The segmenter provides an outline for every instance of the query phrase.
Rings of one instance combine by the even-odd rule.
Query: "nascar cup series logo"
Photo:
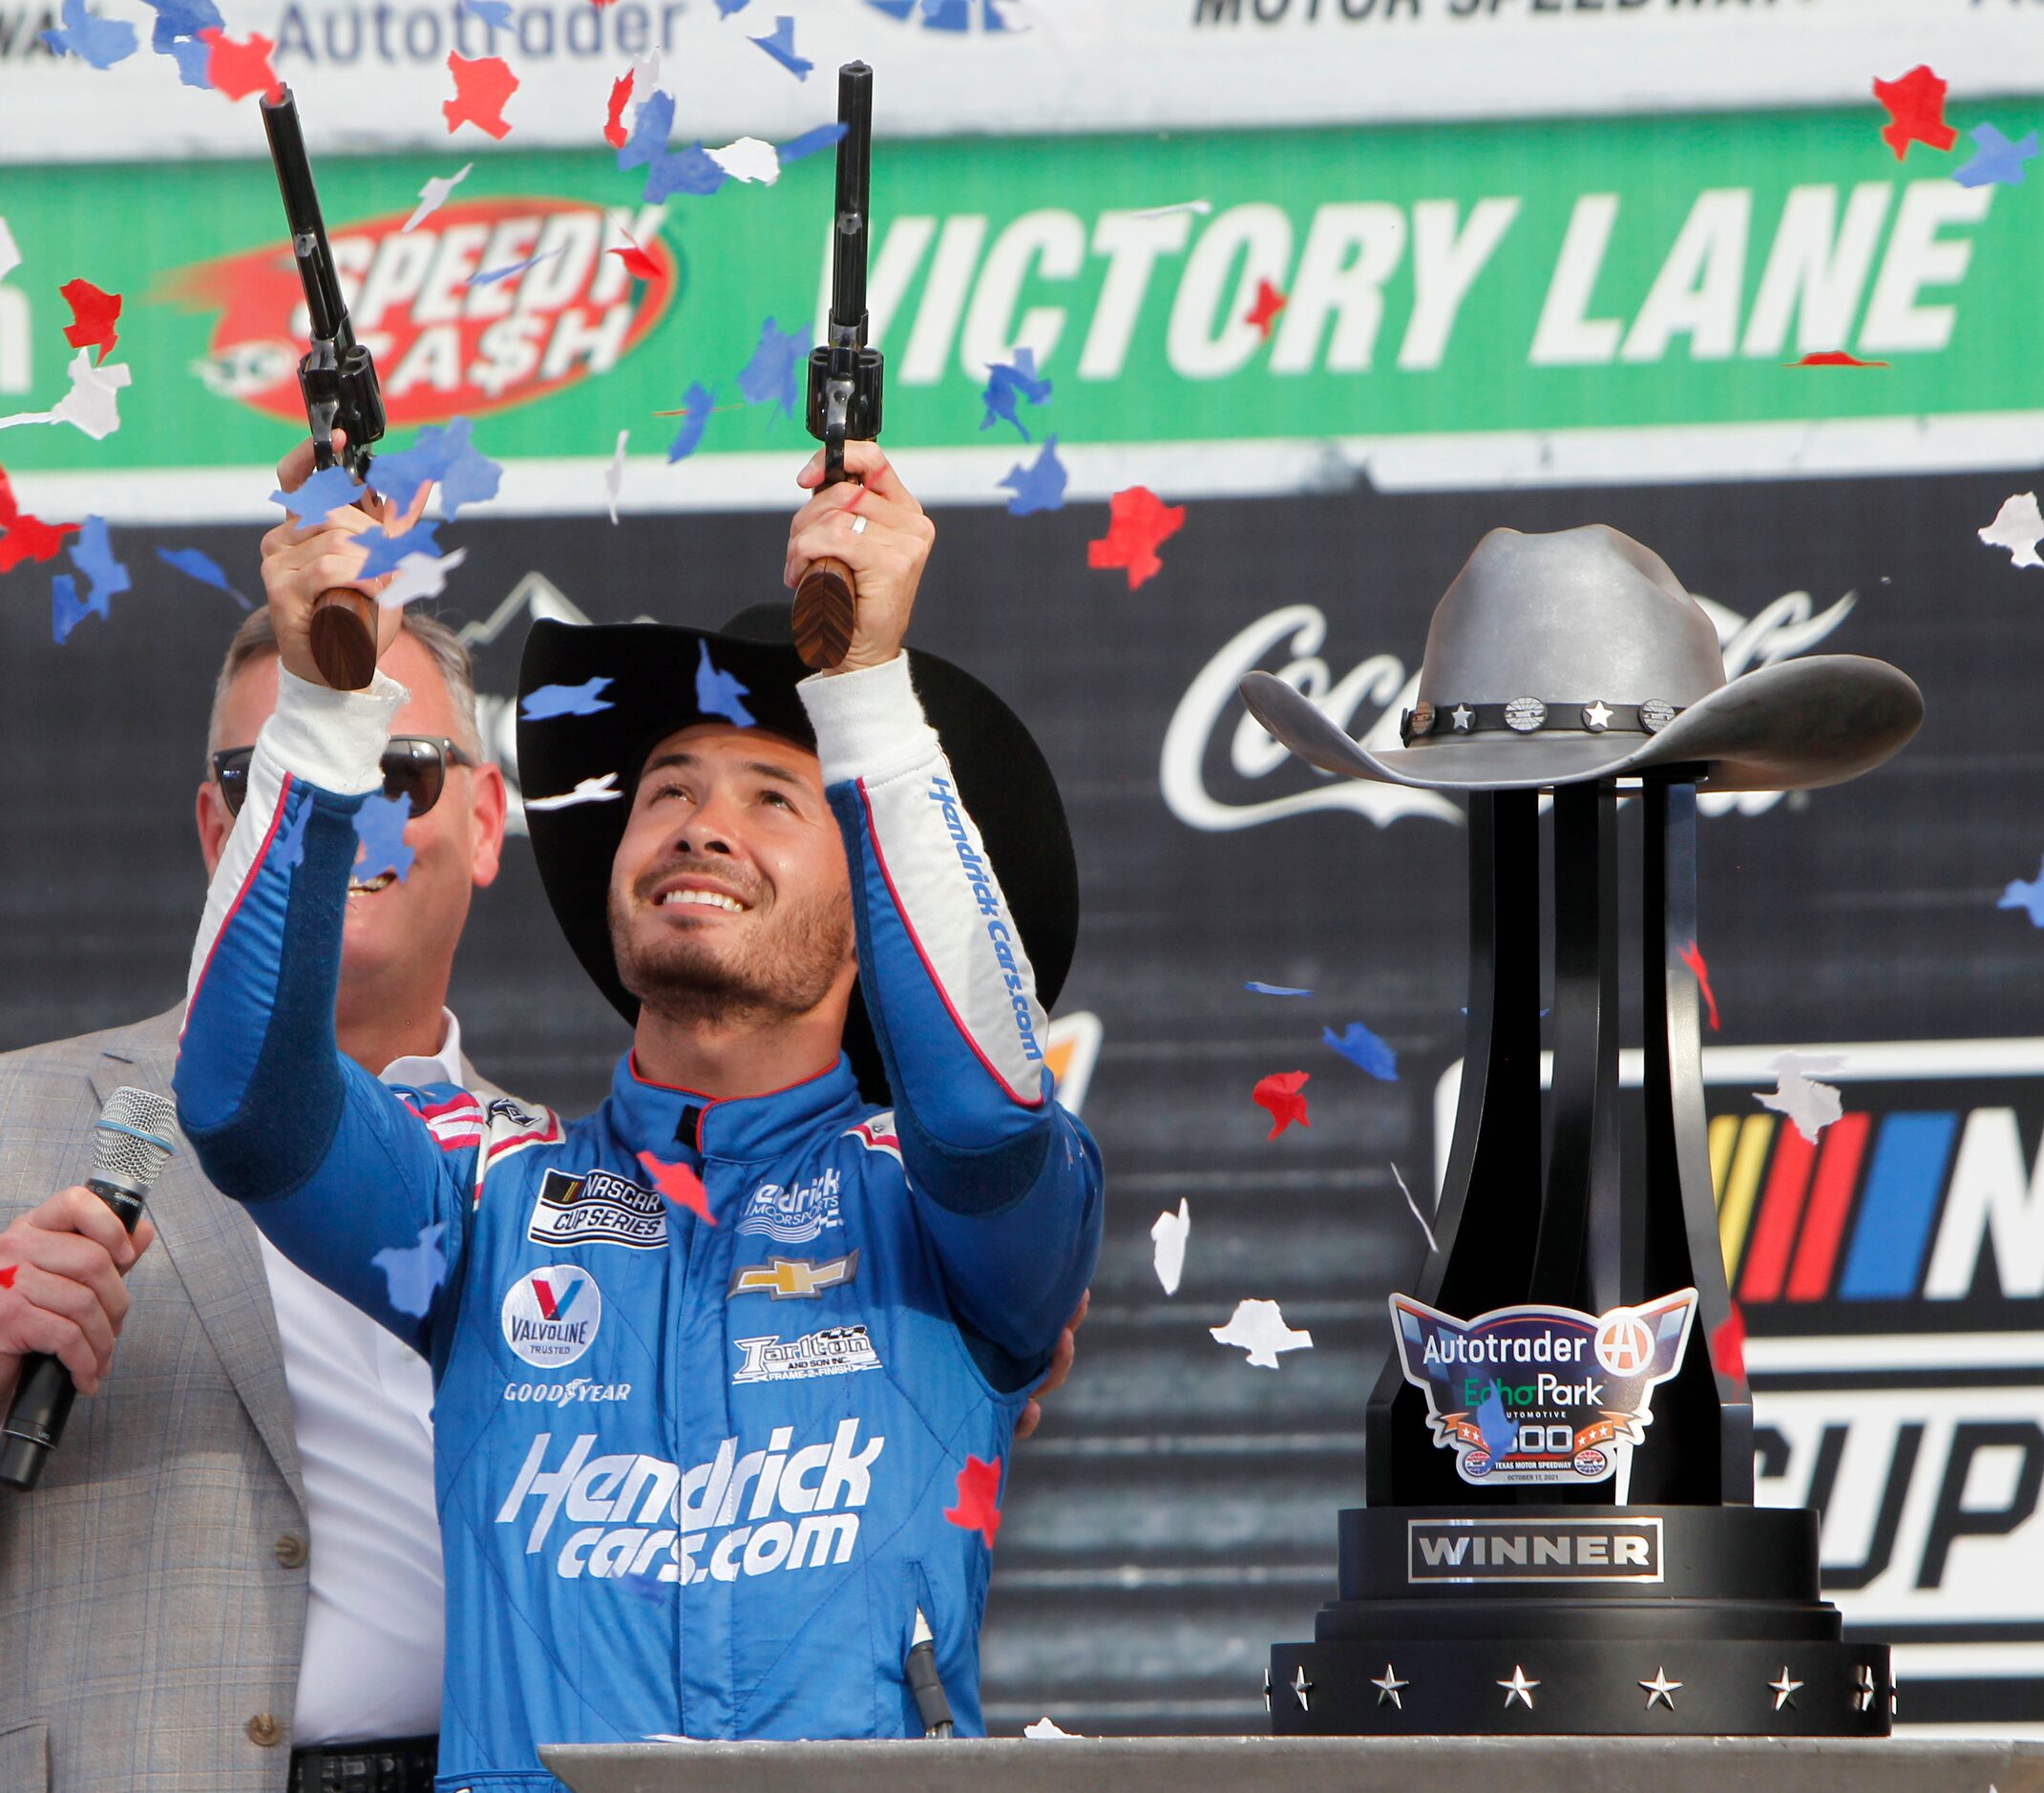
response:
[[[595,1339],[601,1317],[601,1293],[587,1270],[578,1265],[551,1265],[521,1276],[505,1296],[501,1318],[505,1339],[521,1360],[544,1369],[559,1368],[579,1359]]]
[[[1601,1482],[1613,1476],[1644,1435],[1652,1388],[1677,1373],[1697,1303],[1694,1288],[1636,1308],[1619,1308],[1599,1316],[1567,1308],[1528,1304],[1496,1310],[1464,1322],[1400,1294],[1390,1298],[1404,1377],[1426,1394],[1434,1442],[1456,1452],[1458,1473],[1466,1483],[1518,1485]]]

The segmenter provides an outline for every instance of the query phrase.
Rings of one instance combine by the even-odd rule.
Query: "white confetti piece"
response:
[[[1806,1140],[1815,1144],[1823,1129],[1839,1119],[1843,1112],[1841,1093],[1834,1086],[1812,1080],[1809,1073],[1836,1072],[1846,1063],[1844,1055],[1802,1055],[1784,1052],[1771,1062],[1777,1075],[1777,1089],[1771,1092],[1755,1092],[1755,1098],[1761,1106],[1788,1117]]]
[[[1312,1347],[1311,1332],[1291,1329],[1284,1321],[1278,1302],[1259,1299],[1243,1299],[1226,1326],[1210,1328],[1211,1335],[1220,1343],[1246,1349],[1250,1365],[1277,1369],[1277,1353]]]
[[[1182,1198],[1176,1215],[1168,1211],[1158,1217],[1151,1230],[1151,1236],[1154,1242],[1154,1268],[1167,1296],[1175,1295],[1181,1281],[1190,1227],[1189,1204]]]

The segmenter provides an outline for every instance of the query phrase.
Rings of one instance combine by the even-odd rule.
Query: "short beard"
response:
[[[854,929],[849,887],[841,885],[832,893],[776,910],[773,925],[760,932],[736,955],[716,952],[691,931],[674,934],[651,947],[633,939],[619,892],[613,890],[609,900],[611,939],[620,981],[647,1009],[672,1023],[718,1028],[769,1024],[807,1015],[823,1003],[854,953]]]

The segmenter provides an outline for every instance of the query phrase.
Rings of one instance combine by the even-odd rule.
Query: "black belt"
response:
[[[295,1749],[291,1752],[288,1793],[432,1793],[436,1770],[438,1739],[434,1735],[379,1741],[351,1748],[314,1747]]]

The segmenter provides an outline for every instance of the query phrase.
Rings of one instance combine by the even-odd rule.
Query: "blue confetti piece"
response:
[[[221,568],[207,555],[199,549],[173,549],[158,547],[156,552],[162,561],[196,580],[225,593],[234,598],[244,611],[253,609],[252,601],[230,584]]]
[[[369,793],[354,816],[354,827],[361,847],[351,875],[355,882],[367,883],[390,871],[402,883],[410,870],[415,855],[403,839],[403,832],[411,816],[411,801],[409,791],[392,800],[379,791]]]
[[[1337,1036],[1331,1027],[1323,1027],[1323,1043],[1371,1076],[1381,1081],[1398,1082],[1395,1051],[1359,1022],[1352,1022],[1342,1035]]]
[[[511,30],[513,26],[513,9],[508,0],[460,0],[461,10],[493,29]]]
[[[671,94],[656,89],[639,107],[630,135],[617,153],[617,164],[620,172],[654,163],[665,151],[673,124],[675,102]]]
[[[2044,864],[2040,864],[2037,879],[2029,881],[2017,880],[2010,882],[1996,905],[1998,909],[2014,909],[2027,911],[2034,927],[2044,928]]]
[[[95,69],[103,71],[136,53],[139,40],[133,26],[122,21],[99,19],[89,12],[84,0],[64,0],[61,28],[47,30],[40,33],[42,41],[56,54],[75,53]]]
[[[433,535],[440,524],[421,519],[398,536],[387,536],[381,525],[374,525],[352,538],[354,544],[368,550],[369,559],[355,578],[368,580],[397,571],[401,560],[410,553],[420,552],[437,558],[442,551]]]
[[[1008,514],[1018,517],[1060,510],[1064,505],[1068,474],[1056,454],[1058,437],[1052,436],[1046,439],[1036,461],[1029,466],[1016,465],[1000,484],[1014,495],[1008,502]]]
[[[172,41],[164,51],[176,61],[181,85],[203,90],[212,90],[209,71],[211,51],[210,43],[189,38],[179,38]]]
[[[994,364],[989,370],[989,381],[981,395],[986,411],[980,426],[982,432],[1001,420],[1015,425],[1024,442],[1033,440],[1017,413],[1018,401],[1039,406],[1052,396],[1052,382],[1037,379],[1034,351],[1025,348],[1017,350],[1013,364]]]
[[[64,644],[75,627],[89,615],[96,614],[110,621],[109,606],[103,598],[95,596],[81,602],[77,598],[75,581],[71,575],[54,575],[53,580],[53,635],[56,645]]]
[[[2025,180],[2025,163],[2039,154],[2038,133],[2034,129],[2013,143],[1992,123],[1984,123],[1969,133],[1976,146],[1974,155],[1952,174],[1953,181],[1970,188],[1990,184],[2019,185]]]
[[[717,0],[720,21],[745,10],[750,0]]]
[[[503,467],[474,448],[471,440],[473,423],[465,416],[455,416],[445,426],[424,426],[411,449],[379,455],[371,463],[369,484],[402,508],[409,506],[422,483],[438,482],[439,503],[444,518],[455,519],[462,505],[482,502],[497,496]]]
[[[174,41],[181,39],[196,39],[206,29],[224,29],[224,19],[213,0],[146,0],[157,14],[152,36],[152,51],[168,53]],[[201,49],[210,52],[210,46],[200,45]]]
[[[1497,1382],[1493,1380],[1487,1387],[1477,1412],[1477,1424],[1494,1466],[1499,1466],[1517,1442],[1517,1428],[1504,1409]]]
[[[749,40],[785,67],[800,80],[804,80],[814,65],[811,60],[801,57],[795,51],[793,38],[794,21],[792,15],[777,15],[774,32],[769,35],[753,37]]]
[[[599,675],[576,686],[554,684],[537,687],[522,699],[521,715],[524,721],[545,720],[562,716],[584,716],[596,714],[614,707],[610,701],[600,694],[614,682],[612,678]]]
[[[308,796],[300,802],[292,818],[280,832],[270,853],[270,863],[282,869],[293,870],[303,863],[305,833],[314,805]]]
[[[729,178],[726,170],[713,158],[699,141],[685,149],[660,157],[649,169],[642,197],[644,203],[659,203],[678,192],[695,196],[707,196],[720,190]]]
[[[304,526],[322,523],[336,511],[355,503],[361,492],[345,468],[337,463],[330,467],[314,472],[296,492],[272,491],[269,501],[281,505]]]
[[[917,4],[917,0],[867,0],[868,5],[885,15],[899,21],[907,19]]]
[[[749,690],[732,675],[716,668],[710,659],[706,643],[699,642],[700,662],[696,676],[696,699],[698,708],[706,714],[724,716],[736,727],[748,728],[756,726],[755,720],[741,701]]]
[[[667,448],[666,458],[671,466],[694,454],[703,440],[714,404],[713,393],[699,383],[690,385],[685,393],[684,413],[680,428]]]
[[[1001,0],[981,0],[981,13],[982,31],[991,33],[1017,33],[1022,29],[1013,25],[1000,12],[999,6]]]
[[[495,285],[526,271],[543,262],[554,259],[563,253],[563,249],[558,248],[532,256],[516,263],[478,272],[468,279],[463,285],[469,288],[480,287]]]
[[[738,379],[741,395],[748,404],[772,403],[791,421],[797,401],[797,369],[807,364],[807,349],[802,336],[779,330],[775,318],[766,318],[756,348]]]
[[[1248,991],[1267,996],[1299,998],[1310,997],[1315,993],[1309,989],[1286,986],[1279,986],[1256,981],[1250,981],[1243,986]]]
[[[832,146],[842,139],[848,127],[841,122],[832,122],[801,134],[778,147],[777,154],[783,166]]]
[[[388,1282],[390,1306],[394,1310],[423,1319],[431,1310],[432,1297],[445,1279],[449,1262],[439,1243],[448,1223],[437,1221],[420,1229],[415,1246],[380,1250],[371,1260],[373,1265],[384,1272]]]
[[[970,29],[970,0],[922,0],[922,22],[925,30],[963,33]]]
[[[75,569],[86,576],[91,583],[93,604],[100,608],[100,614],[107,615],[105,601],[131,588],[132,581],[127,567],[113,556],[107,522],[103,517],[88,516],[70,548],[70,556]]]

